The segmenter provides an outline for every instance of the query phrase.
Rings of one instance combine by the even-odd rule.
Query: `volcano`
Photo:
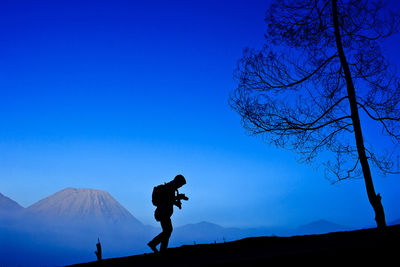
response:
[[[138,220],[106,191],[91,189],[86,189],[66,188],[35,203],[27,208],[26,207],[25,213],[27,214],[48,222],[61,222],[71,224],[79,224],[85,222],[94,223],[98,225],[105,225],[128,224],[134,227],[141,227],[144,225]]]

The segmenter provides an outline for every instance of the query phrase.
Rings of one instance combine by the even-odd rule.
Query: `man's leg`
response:
[[[156,244],[154,241],[154,239],[148,243],[147,244],[152,250],[154,253],[157,253],[158,251],[156,246],[158,246],[154,244]]]
[[[161,234],[161,242],[160,251],[164,251],[167,249],[169,241],[169,239],[173,230],[171,219],[172,218],[168,217],[160,221],[161,222],[161,226],[163,230],[163,231]]]
[[[161,243],[160,250],[164,250],[168,247],[169,239],[171,235],[173,229],[172,224],[170,217],[166,217],[168,218],[165,218],[160,221],[162,229],[162,232],[155,237],[148,244],[148,245],[154,252],[158,252],[157,248],[157,245]]]
[[[155,237],[147,244],[153,251],[153,252],[157,253],[158,252],[157,248],[156,248],[158,244],[160,244],[163,239],[164,232],[164,228],[162,231],[162,232]],[[161,226],[163,225],[161,222]]]

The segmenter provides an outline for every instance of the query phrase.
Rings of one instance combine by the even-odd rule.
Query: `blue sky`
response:
[[[248,226],[273,225],[294,226],[322,218],[346,225],[374,225],[372,209],[369,204],[362,179],[331,185],[324,177],[323,167],[315,168],[297,163],[295,153],[267,146],[257,137],[248,136],[240,124],[240,119],[228,105],[229,94],[235,87],[233,72],[245,46],[257,48],[263,44],[265,27],[264,17],[269,1],[3,1],[0,10],[0,191],[25,207],[66,187],[92,188],[107,190],[135,216],[144,223],[155,225],[151,195],[153,186],[170,180],[178,173],[186,175],[188,183],[182,190],[190,197],[183,210],[173,214],[176,225],[204,221],[209,221],[226,226]],[[376,191],[381,192],[388,221],[400,218],[399,195],[399,174],[382,178],[374,175]],[[385,46],[395,65],[400,63],[398,48],[400,38],[396,36]]]

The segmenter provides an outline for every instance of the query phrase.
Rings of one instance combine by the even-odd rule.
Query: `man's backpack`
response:
[[[166,200],[167,194],[166,185],[164,184],[156,186],[153,188],[152,197],[152,201],[153,205],[158,207],[159,206],[163,204]]]

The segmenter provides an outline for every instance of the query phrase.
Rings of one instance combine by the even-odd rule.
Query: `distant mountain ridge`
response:
[[[297,227],[293,232],[297,235],[318,234],[322,234],[332,232],[336,232],[340,231],[349,230],[349,227],[344,226],[325,220],[321,219],[321,220],[314,221],[310,223]]]
[[[40,200],[25,209],[15,201],[7,197],[0,193],[0,211],[20,211],[21,214],[33,215],[44,220],[57,220],[69,223],[73,222],[92,221],[97,223],[112,224],[124,223],[128,222],[130,226],[144,227],[144,225],[137,219],[106,191],[94,189],[72,188],[66,188]],[[242,236],[244,232],[253,235],[261,234],[264,235],[280,235],[285,236],[289,235],[316,234],[346,230],[350,228],[325,220],[319,220],[291,229],[262,227],[258,228],[227,228],[219,225],[204,221],[199,223],[184,225],[176,228],[174,234],[183,237],[191,233],[192,239],[203,240],[208,240],[211,235],[220,238],[227,236]],[[400,220],[396,220],[395,223],[400,223]],[[147,227],[148,230],[153,227]],[[157,231],[155,228],[151,231]]]

